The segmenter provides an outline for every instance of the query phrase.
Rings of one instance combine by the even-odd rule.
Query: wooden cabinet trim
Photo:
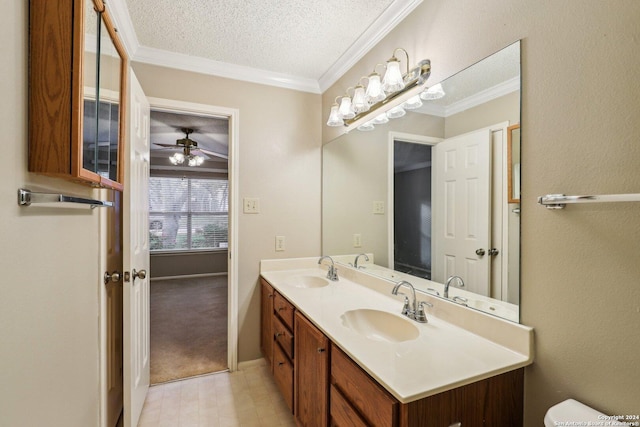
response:
[[[284,352],[290,359],[294,359],[295,355],[294,348],[294,335],[281,321],[277,316],[272,316],[272,328],[274,336],[275,341],[281,348]]]
[[[293,414],[294,387],[293,383],[294,367],[287,357],[277,344],[274,348],[274,369],[273,373],[275,381],[282,394],[287,405]]]
[[[294,378],[295,414],[298,424],[307,427],[326,427],[328,422],[329,402],[329,366],[330,342],[328,338],[300,312],[296,311],[294,325],[295,347],[295,365]]]
[[[368,424],[376,426],[398,426],[398,412],[399,402],[384,389],[341,350],[332,344],[331,349],[331,382],[363,417]]]
[[[289,329],[293,331],[294,321],[294,306],[280,294],[276,290],[274,298],[274,311],[276,314]]]
[[[360,415],[351,405],[334,385],[330,385],[330,427],[368,427],[368,425],[364,419]]]

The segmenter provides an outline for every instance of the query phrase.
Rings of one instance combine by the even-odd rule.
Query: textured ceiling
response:
[[[217,0],[213,1],[191,0],[126,0],[128,10],[139,44],[143,46],[228,63],[318,80],[395,0]]]

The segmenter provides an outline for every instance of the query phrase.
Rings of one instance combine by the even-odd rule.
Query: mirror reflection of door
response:
[[[490,296],[490,277],[491,257],[488,253],[491,246],[491,196],[490,186],[491,171],[490,132],[488,128],[447,139],[435,147],[434,223],[436,232],[434,236],[434,280],[442,283],[452,276],[460,276],[465,284],[465,289],[486,296]]]

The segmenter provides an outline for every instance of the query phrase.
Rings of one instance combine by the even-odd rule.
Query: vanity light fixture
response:
[[[398,48],[393,51],[392,57],[384,64],[376,64],[372,73],[361,78],[355,87],[349,87],[345,95],[337,97],[331,109],[327,125],[334,127],[346,126],[348,130],[354,127],[360,130],[373,130],[374,125],[388,122],[389,118],[397,118],[406,114],[405,109],[412,109],[419,108],[422,104],[419,95],[423,90],[423,86],[430,75],[431,69],[430,60],[426,59],[421,61],[411,69],[409,65],[409,56],[406,50],[402,48]],[[406,59],[406,74],[401,73],[400,61],[396,56],[396,52],[404,52]],[[376,70],[381,65],[386,67],[382,78]],[[348,94],[353,90],[353,95]]]

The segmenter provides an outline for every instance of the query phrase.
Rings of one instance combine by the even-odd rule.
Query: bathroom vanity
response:
[[[427,310],[428,323],[418,323],[400,314],[404,298],[391,296],[392,282],[346,267],[340,268],[338,281],[326,280],[326,265],[318,266],[316,257],[292,260],[268,260],[261,263],[261,305],[262,313],[261,348],[274,374],[274,379],[299,425],[312,426],[492,426],[522,426],[523,402],[523,367],[532,362],[533,329],[442,300],[419,294],[418,299],[434,305]]]

